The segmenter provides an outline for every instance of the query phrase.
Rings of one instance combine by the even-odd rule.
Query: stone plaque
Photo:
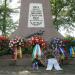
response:
[[[62,37],[60,33],[56,31],[56,30],[53,25],[52,16],[50,2],[49,0],[21,0],[21,6],[20,15],[19,26],[17,30],[12,34],[12,37],[19,36],[26,38],[26,37],[29,38],[32,36],[36,35],[40,35],[41,36],[46,40],[50,40],[51,38],[58,37]]]
[[[30,3],[29,8],[29,12],[28,23],[28,27],[44,27],[44,18],[43,11],[43,7],[41,3]]]

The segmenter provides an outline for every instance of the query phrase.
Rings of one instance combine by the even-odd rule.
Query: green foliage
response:
[[[23,54],[32,54],[34,46],[29,46],[31,47],[23,48],[22,49]]]
[[[64,36],[64,40],[66,40],[70,41],[75,40],[75,38],[69,35],[68,34],[65,38]]]
[[[52,13],[54,21],[54,24],[57,30],[59,30],[60,27],[63,27],[69,31],[70,30],[74,30],[73,26],[74,28],[75,26],[74,22],[75,24],[75,0],[50,0],[52,8]]]
[[[8,48],[4,50],[0,50],[0,56],[7,55],[13,54],[12,53],[12,52],[10,48],[8,46]]]
[[[14,23],[10,15],[12,15],[10,14],[14,12],[15,13],[12,9],[8,7],[7,0],[4,0],[4,3],[0,5],[0,30],[2,33],[2,35],[6,35],[10,33],[14,30],[16,29],[17,25],[18,24]]]

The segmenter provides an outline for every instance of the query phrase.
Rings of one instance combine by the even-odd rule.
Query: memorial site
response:
[[[74,75],[75,73],[75,67],[74,69],[75,63],[75,37],[72,37],[68,35],[64,36],[60,33],[60,30],[63,32],[68,29],[70,28],[70,25],[67,27],[66,25],[70,24],[75,24],[74,21],[75,20],[72,21],[73,18],[74,20],[74,13],[73,14],[72,16],[66,16],[69,12],[69,15],[72,11],[75,12],[72,7],[72,10],[68,11],[66,10],[70,10],[68,8],[69,5],[72,5],[73,8],[74,3],[72,0],[71,2],[66,0],[52,0],[19,0],[21,4],[19,7],[20,9],[20,14],[18,26],[17,27],[16,25],[17,29],[13,24],[11,29],[10,23],[11,25],[12,23],[8,21],[10,19],[6,16],[10,14],[6,12],[12,11],[10,10],[9,10],[7,1],[9,0],[4,0],[4,10],[1,6],[0,9],[0,16],[4,19],[2,20],[4,21],[0,21],[0,30],[2,31],[2,35],[0,35],[0,75],[37,75]],[[7,32],[5,29],[11,30],[13,31],[9,36],[8,34],[10,31]],[[65,29],[63,30],[61,30],[64,26]],[[2,17],[2,12],[5,15],[3,16]],[[15,14],[15,19],[17,18]],[[12,28],[14,28],[14,32],[12,29]],[[1,29],[2,26],[3,32]],[[70,19],[72,20],[69,22]],[[12,0],[9,1],[12,2]],[[2,11],[3,9],[4,11],[4,12]],[[58,7],[59,9],[56,8]],[[67,6],[66,4],[67,2]],[[71,18],[69,19],[69,17]],[[1,20],[1,17],[0,19]],[[73,25],[71,26],[72,27]],[[70,35],[70,32],[69,33]],[[74,33],[73,34],[74,36]]]

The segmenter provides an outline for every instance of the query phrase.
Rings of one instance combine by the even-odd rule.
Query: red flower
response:
[[[42,37],[38,36],[33,36],[35,37],[32,37],[28,40],[29,44],[33,45],[38,44],[42,47],[45,48],[46,48],[46,43],[44,39]]]

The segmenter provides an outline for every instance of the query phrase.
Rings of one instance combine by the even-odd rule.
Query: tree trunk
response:
[[[6,23],[7,25],[6,21],[7,9],[6,11],[7,4],[7,0],[4,1],[5,8],[4,6],[4,11],[3,22],[3,26],[2,35],[5,36],[6,36]]]

